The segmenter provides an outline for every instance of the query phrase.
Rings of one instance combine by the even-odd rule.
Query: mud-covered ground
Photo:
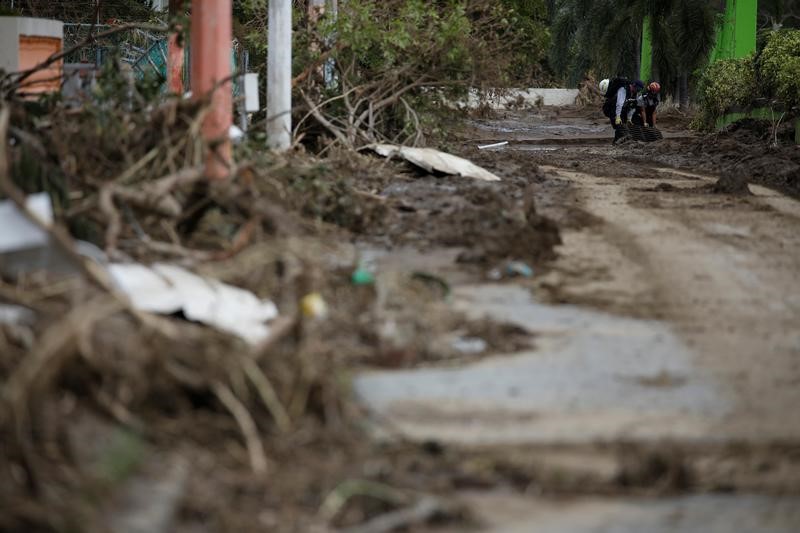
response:
[[[662,531],[605,511],[594,499],[629,506],[666,504],[664,523],[682,532],[705,530],[681,523],[681,507],[668,498],[698,498],[702,518],[717,514],[704,495],[771,517],[774,532],[795,531],[800,483],[800,426],[792,423],[800,376],[798,257],[797,147],[773,147],[756,124],[711,137],[689,133],[685,116],[664,114],[664,142],[610,146],[611,130],[595,111],[542,109],[470,119],[446,148],[500,175],[501,183],[425,174],[405,164],[371,155],[343,153],[322,161],[299,156],[236,176],[236,194],[204,197],[194,221],[174,227],[183,245],[208,252],[257,223],[246,244],[214,260],[195,263],[148,250],[136,259],[181,260],[200,272],[274,300],[290,325],[274,343],[255,353],[235,340],[173,316],[152,324],[115,307],[92,285],[33,277],[0,285],[0,300],[35,308],[39,322],[0,329],[0,368],[10,409],[2,411],[0,529],[14,530],[161,531],[526,531],[540,519],[554,532],[613,531]],[[353,384],[374,373],[386,377],[387,386],[408,381],[397,408],[384,410]],[[329,309],[322,317],[305,317],[297,304],[308,293],[319,293]],[[155,237],[168,233],[157,217],[136,212],[143,229]],[[558,509],[569,501],[580,524],[560,526]],[[119,243],[132,255],[138,229],[124,225]],[[509,139],[506,148],[480,151],[476,146]],[[256,470],[259,444],[267,464]],[[458,374],[477,373],[477,385]]]
[[[747,120],[733,124],[723,131],[710,134],[700,134],[689,129],[690,117],[673,110],[667,111],[660,119],[659,125],[666,139],[652,143],[629,141],[609,149],[604,139],[611,139],[610,129],[601,114],[590,109],[549,110],[518,115],[509,111],[502,120],[475,121],[460,134],[461,138],[509,140],[514,151],[524,153],[524,160],[583,171],[602,172],[612,175],[638,177],[650,175],[653,168],[670,168],[714,176],[735,175],[737,180],[767,186],[794,197],[800,197],[800,152],[793,143],[794,131],[791,125],[782,124],[776,132],[768,120]],[[476,144],[470,143],[463,148],[474,155]],[[507,153],[508,157],[516,159],[521,156]]]
[[[267,156],[243,166],[227,187],[179,186],[158,194],[179,207],[172,215],[130,195],[148,187],[150,176],[114,181],[132,167],[167,174],[188,148],[152,134],[167,119],[177,136],[196,111],[179,103],[131,125],[140,141],[126,151],[127,160],[105,160],[96,137],[78,145],[81,154],[44,140],[76,125],[53,116],[53,124],[41,129],[19,108],[11,121],[20,132],[11,154],[12,178],[36,191],[41,183],[25,177],[33,169],[55,196],[57,221],[120,261],[177,262],[203,275],[249,290],[276,303],[281,315],[267,344],[255,348],[180,316],[158,317],[137,313],[106,288],[102,278],[82,270],[69,241],[53,242],[57,272],[47,262],[27,268],[24,257],[0,279],[0,303],[25,309],[29,319],[0,324],[0,369],[4,391],[0,422],[3,450],[0,460],[0,529],[11,531],[134,531],[303,531],[340,529],[438,497],[432,513],[410,523],[433,519],[464,521],[467,513],[447,497],[459,475],[452,462],[441,466],[439,446],[375,441],[365,429],[365,414],[352,397],[348,382],[359,369],[450,365],[530,348],[536,341],[530,332],[504,321],[468,318],[448,306],[452,280],[432,265],[403,269],[376,267],[374,258],[405,249],[424,255],[437,250],[454,256],[459,277],[480,278],[511,260],[537,266],[554,257],[553,249],[560,241],[557,226],[536,212],[530,176],[520,175],[500,184],[422,174],[404,164],[370,155],[343,153],[322,161],[303,155],[276,161]],[[308,294],[322,301],[325,310],[311,317],[300,304]],[[80,131],[103,137],[101,129]],[[60,168],[65,157],[75,164]]]
[[[631,458],[641,487],[671,487],[667,492],[697,499],[698,514],[667,500],[662,501],[685,519],[654,523],[625,514],[609,519],[591,498],[577,497],[569,511],[550,498],[538,499],[539,511],[520,512],[495,495],[469,500],[484,512],[490,531],[524,531],[523,524],[542,519],[555,531],[591,531],[578,524],[591,523],[603,530],[694,531],[705,530],[794,531],[800,523],[798,515],[778,508],[796,504],[800,486],[800,434],[792,419],[793,406],[798,403],[800,294],[796,286],[800,259],[797,147],[786,142],[792,132],[779,133],[779,147],[764,124],[746,123],[719,134],[701,136],[687,130],[688,117],[667,114],[661,123],[667,140],[651,144],[631,143],[611,147],[611,131],[592,110],[543,110],[475,120],[462,136],[461,153],[495,172],[510,175],[534,172],[537,211],[557,223],[564,244],[556,247],[556,256],[528,286],[534,299],[600,312],[583,324],[561,330],[550,339],[551,321],[517,316],[488,298],[484,303],[489,315],[509,316],[532,331],[542,331],[537,349],[506,368],[551,373],[551,380],[560,380],[561,359],[576,357],[575,377],[585,388],[553,393],[560,403],[534,390],[548,383],[533,377],[529,397],[540,400],[539,406],[514,401],[514,397],[527,397],[525,381],[504,376],[504,363],[486,364],[486,371],[521,388],[500,402],[489,393],[461,398],[456,390],[441,394],[452,403],[433,417],[441,430],[397,406],[395,420],[412,435],[436,435],[458,441],[530,441],[528,452],[556,470],[560,479],[587,479],[588,473],[611,472],[612,493],[626,492],[629,468],[622,456]],[[770,495],[746,514],[750,517],[772,515],[772,519],[714,520],[714,504],[702,499],[701,494],[729,494],[732,507],[749,506],[747,495]],[[615,388],[606,381],[596,389],[590,376],[603,374],[630,349],[636,352],[611,380],[633,379],[638,385],[609,402],[603,388]],[[462,421],[483,400],[482,408],[507,404],[515,422],[510,428],[495,421],[471,426]],[[486,287],[487,294],[507,294],[507,308],[536,314],[538,307],[519,304],[515,291]],[[549,458],[548,436],[555,434],[565,458]],[[466,369],[451,376],[465,387],[481,375]],[[666,325],[666,331],[637,347],[647,327]],[[601,325],[609,315],[634,319],[627,326]],[[531,484],[544,491],[558,483],[542,480],[544,466]],[[476,145],[509,139],[508,147],[480,151]],[[562,343],[573,336],[592,340],[576,342],[576,352],[563,351]],[[604,445],[622,452],[603,467]],[[764,468],[750,478],[750,458]],[[602,409],[575,406],[585,401],[603,403]],[[621,505],[642,505],[631,498],[616,498]],[[671,414],[669,402],[687,401]],[[668,368],[685,356],[688,366]],[[601,496],[605,490],[596,486],[586,492]],[[561,509],[568,517],[548,520]],[[675,334],[674,346],[662,336]],[[746,455],[730,457],[733,448]],[[427,405],[424,399],[416,404],[420,411]],[[648,410],[663,411],[662,419]],[[482,305],[474,296],[469,305]]]

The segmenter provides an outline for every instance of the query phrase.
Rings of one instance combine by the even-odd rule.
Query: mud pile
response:
[[[363,365],[406,366],[465,355],[436,340],[453,331],[485,339],[487,349],[511,350],[526,344],[528,333],[500,324],[467,321],[444,308],[446,285],[430,275],[355,284],[352,272],[359,267],[356,243],[430,248],[454,245],[482,267],[504,257],[538,262],[550,256],[559,236],[554,225],[537,214],[523,178],[488,186],[467,179],[413,174],[402,164],[346,152],[324,160],[303,155],[267,156],[252,145],[241,145],[229,182],[210,186],[201,175],[205,148],[196,136],[204,106],[175,100],[154,109],[33,107],[11,103],[8,155],[11,181],[1,176],[5,197],[47,190],[54,204],[56,224],[51,243],[65,263],[67,273],[46,268],[0,278],[0,304],[24,310],[24,319],[0,322],[0,440],[0,529],[34,531],[125,531],[143,520],[148,531],[297,531],[368,524],[372,518],[402,510],[414,521],[463,518],[463,513],[446,503],[447,482],[431,486],[414,469],[439,453],[423,447],[375,444],[364,429],[365,418],[349,397],[348,374]],[[134,308],[99,271],[75,251],[75,237],[95,245],[105,260],[142,263],[167,262],[273,301],[280,310],[267,338],[253,347],[238,338],[186,319],[180,312],[162,317]],[[404,337],[386,331],[389,318],[401,324]],[[310,295],[318,303],[310,312],[304,303]]]
[[[734,172],[750,183],[771,187],[796,198],[800,198],[800,151],[788,139],[793,136],[793,131],[785,128],[779,131],[777,137],[780,144],[775,146],[776,137],[771,124],[766,121],[746,120],[733,125],[726,131],[689,140],[669,140],[650,146],[639,146],[632,156],[638,160],[649,159],[663,165],[700,172],[719,174]]]

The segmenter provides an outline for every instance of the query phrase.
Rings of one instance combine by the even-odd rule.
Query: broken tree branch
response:
[[[233,416],[243,434],[245,441],[252,468],[255,474],[262,475],[266,473],[267,469],[267,461],[262,442],[258,434],[257,427],[252,417],[242,403],[238,400],[229,387],[218,381],[211,384],[212,390],[219,400]]]

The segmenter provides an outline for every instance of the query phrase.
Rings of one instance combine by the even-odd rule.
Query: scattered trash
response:
[[[520,277],[529,278],[533,277],[534,273],[533,269],[525,263],[518,261],[510,261],[501,268],[494,268],[487,273],[487,278],[491,280],[496,281],[506,278]]]
[[[490,149],[498,148],[507,146],[510,143],[507,141],[501,141],[503,142],[499,142],[486,145],[479,145],[478,148],[479,150]]]
[[[518,261],[512,261],[507,263],[505,269],[507,275],[512,276],[519,276],[528,278],[533,277],[534,273],[532,268],[526,264],[522,262]]]
[[[328,312],[328,308],[327,304],[321,295],[317,292],[306,295],[301,302],[301,308],[304,315],[309,318],[314,318],[314,319],[327,317]]]
[[[495,268],[490,270],[487,274],[487,279],[491,280],[492,281],[498,281],[502,279],[503,279],[503,274],[501,270],[497,268]]]
[[[231,125],[229,128],[229,139],[235,143],[239,142],[244,138],[245,134],[243,130],[235,125]]]
[[[0,254],[48,245],[49,238],[46,232],[28,219],[11,200],[0,201],[0,227],[4,228],[0,234]],[[48,225],[52,223],[53,217],[52,208],[49,195],[46,193],[30,194],[26,200],[26,205],[29,211],[35,214],[43,222]]]
[[[449,296],[451,291],[450,285],[445,280],[438,276],[424,272],[416,271],[411,274],[412,279],[418,280],[438,287],[442,290],[443,295],[445,298]]]
[[[0,303],[0,324],[13,325],[32,325],[35,321],[36,316],[34,312],[27,308],[20,306]]]
[[[0,225],[3,229],[0,233],[0,274],[15,278],[30,272],[45,271],[51,274],[65,275],[77,273],[74,262],[53,244],[47,231],[29,219],[28,215],[22,212],[12,200],[0,201]],[[26,209],[45,226],[50,226],[53,221],[53,211],[49,193],[30,194],[26,199]],[[88,242],[75,240],[75,252],[100,264],[104,264],[107,260],[105,254],[96,246]]]
[[[424,169],[430,173],[437,172],[465,177],[469,177],[486,181],[502,181],[499,177],[467,160],[454,155],[429,148],[418,148],[387,144],[375,144],[367,147],[384,157],[390,157],[399,156],[411,163]]]
[[[370,285],[375,282],[375,278],[372,272],[364,268],[359,267],[352,273],[351,278],[352,283],[357,286]]]
[[[456,351],[462,354],[470,355],[474,355],[482,353],[486,351],[488,347],[488,343],[483,339],[476,337],[460,337],[451,342],[451,347]]]
[[[266,323],[278,317],[278,310],[272,301],[258,299],[253,293],[209,278],[204,278],[178,266],[166,264],[155,264],[150,267],[137,263],[125,264],[117,263],[108,266],[109,272],[120,289],[130,298],[133,305],[140,310],[166,314],[182,312],[188,320],[197,321],[236,335],[254,345],[269,336],[270,328]]]

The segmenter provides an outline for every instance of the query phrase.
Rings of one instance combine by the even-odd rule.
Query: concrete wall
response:
[[[574,104],[579,93],[578,89],[562,89],[558,88],[552,89],[532,88],[528,89],[511,89],[502,95],[491,95],[481,100],[476,90],[471,91],[466,104],[470,108],[477,108],[482,102],[487,104],[494,109],[502,109],[512,107],[529,107],[536,106],[540,103],[545,106],[569,106]]]
[[[18,17],[0,17],[0,69],[10,73],[19,70],[19,44]]]
[[[63,41],[63,25],[62,21],[24,17],[0,17],[0,69],[10,72],[19,70],[19,36],[58,38]]]
[[[0,69],[10,73],[33,66],[44,60],[52,53],[61,50],[63,39],[63,23],[55,20],[21,17],[0,17]],[[38,76],[43,80],[59,75],[61,71],[60,62]],[[42,85],[51,88],[61,84],[51,83]]]

